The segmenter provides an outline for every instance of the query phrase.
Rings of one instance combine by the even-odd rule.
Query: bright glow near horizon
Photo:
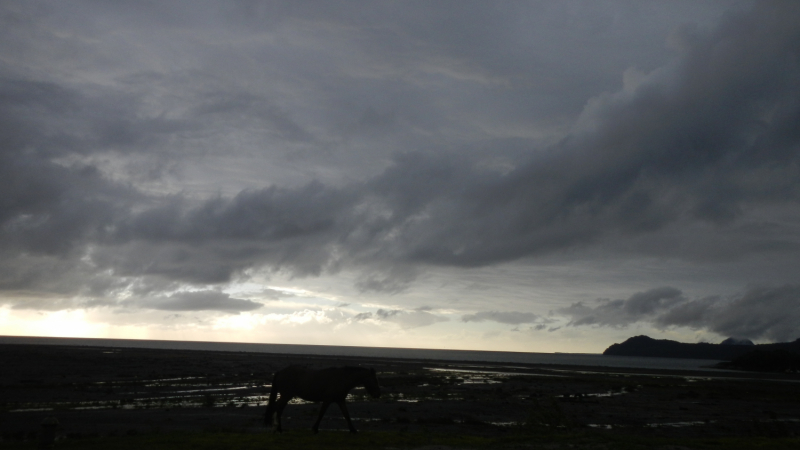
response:
[[[190,322],[170,326],[142,324],[116,325],[102,322],[104,315],[81,310],[48,312],[13,311],[3,307],[0,311],[0,325],[4,335],[20,336],[73,337],[121,339],[139,339],[294,344],[390,347],[466,350],[488,350],[549,353],[556,352],[585,353],[601,353],[607,346],[605,342],[598,342],[593,346],[586,346],[585,331],[572,330],[567,336],[560,335],[547,339],[531,339],[530,333],[511,331],[487,324],[477,330],[467,331],[456,321],[446,322],[438,328],[405,329],[398,325],[387,327],[378,322],[356,324],[336,322],[323,311],[306,310],[285,314],[247,312],[202,318],[196,315]],[[683,338],[679,335],[664,335],[668,338]]]

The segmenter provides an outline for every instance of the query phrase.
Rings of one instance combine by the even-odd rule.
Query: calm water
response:
[[[537,353],[482,351],[393,348],[342,346],[241,343],[183,341],[70,338],[0,336],[0,344],[24,344],[77,345],[127,348],[140,348],[250,352],[308,355],[374,357],[504,363],[549,364],[606,367],[658,369],[704,370],[714,371],[708,367],[720,361],[714,360],[639,357],[607,356],[600,354],[554,353]]]

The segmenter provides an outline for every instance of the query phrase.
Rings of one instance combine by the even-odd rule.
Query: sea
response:
[[[715,360],[624,356],[610,356],[599,354],[573,353],[548,353],[460,350],[404,348],[286,344],[188,341],[120,339],[44,337],[0,336],[0,344],[57,345],[130,348],[193,350],[309,355],[355,357],[372,357],[423,360],[437,360],[480,363],[527,364],[539,364],[600,367],[681,370],[720,371],[712,366],[721,361]]]

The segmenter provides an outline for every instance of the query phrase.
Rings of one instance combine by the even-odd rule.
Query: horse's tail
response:
[[[273,379],[269,398],[268,403],[265,414],[265,424],[268,428],[273,425],[273,417],[275,413],[278,390],[276,386],[277,376],[273,376]]]

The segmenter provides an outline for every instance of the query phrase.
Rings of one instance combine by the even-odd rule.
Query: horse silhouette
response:
[[[272,386],[265,416],[265,423],[268,427],[273,424],[273,416],[277,417],[275,431],[282,432],[281,419],[282,412],[289,401],[295,397],[314,402],[322,402],[318,417],[312,428],[314,434],[318,432],[319,424],[328,407],[332,403],[337,403],[349,427],[351,433],[358,433],[352,423],[345,401],[349,391],[358,386],[364,386],[370,395],[377,398],[381,394],[377,379],[375,370],[361,367],[337,367],[318,370],[309,369],[303,366],[290,366],[276,372],[273,377]]]

